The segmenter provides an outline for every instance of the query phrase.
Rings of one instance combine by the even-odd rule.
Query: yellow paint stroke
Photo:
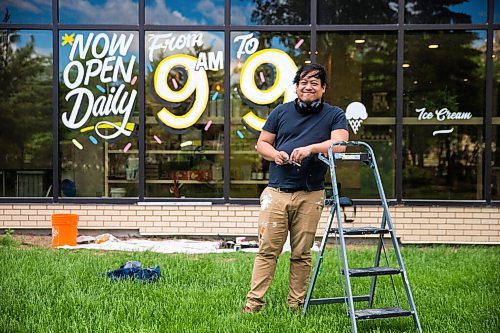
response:
[[[130,131],[133,131],[135,127],[135,123],[127,123],[126,125],[126,129]],[[110,125],[106,124],[101,124],[97,127],[100,129],[104,129],[109,128],[107,129],[115,128]],[[83,128],[79,131],[82,133],[92,130],[96,127],[94,126],[90,126],[88,127]],[[120,126],[121,124],[122,123],[116,122],[114,122],[115,125]]]
[[[70,45],[71,46],[72,46],[74,41],[75,33],[68,35],[67,33],[62,37],[63,43],[62,41],[62,46],[64,46],[69,43]]]
[[[243,116],[243,120],[244,124],[248,126],[254,130],[260,132],[265,123],[266,119],[263,119],[256,115],[252,112],[250,112]]]
[[[84,149],[83,148],[83,145],[75,139],[72,139],[72,143],[80,150]]]

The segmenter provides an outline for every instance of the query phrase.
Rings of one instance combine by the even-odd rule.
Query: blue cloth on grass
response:
[[[139,267],[136,265],[127,265],[128,263],[121,266],[119,269],[107,272],[106,275],[113,280],[120,280],[127,279],[138,280],[146,282],[155,282],[161,277],[161,273],[159,265],[153,268],[141,268],[139,263]]]

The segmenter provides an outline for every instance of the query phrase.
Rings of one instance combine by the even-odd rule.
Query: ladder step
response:
[[[412,312],[401,308],[374,308],[372,309],[358,310],[354,312],[357,320],[366,320],[386,318],[390,318],[410,316],[412,315]]]
[[[356,235],[375,234],[386,234],[390,232],[386,229],[384,229],[376,227],[360,227],[358,228],[344,228],[343,231],[344,235]],[[332,233],[339,233],[337,228],[331,228],[329,232]]]
[[[377,275],[391,275],[400,274],[401,272],[402,271],[398,268],[388,267],[369,267],[365,268],[353,268],[349,269],[349,276],[354,277],[379,276]],[[343,272],[342,270],[342,274],[344,274]]]

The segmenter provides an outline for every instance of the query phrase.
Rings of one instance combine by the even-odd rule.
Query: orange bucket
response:
[[[78,214],[52,214],[52,246],[55,247],[66,245],[75,246],[77,245],[77,236]]]

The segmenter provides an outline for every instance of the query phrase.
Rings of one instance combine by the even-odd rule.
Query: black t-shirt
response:
[[[313,113],[300,113],[296,108],[294,102],[289,102],[280,105],[272,111],[263,127],[264,130],[276,135],[274,146],[278,151],[285,151],[290,155],[295,148],[302,147],[312,144],[319,143],[330,139],[332,130],[343,129],[347,130],[347,123],[344,111],[337,107],[324,103],[322,108],[319,112]],[[326,164],[318,159],[317,155],[315,154],[303,160],[300,167],[292,164],[278,165],[271,161],[270,168],[269,186],[277,188],[286,188],[301,189],[312,191],[324,189],[324,179],[327,168]]]

